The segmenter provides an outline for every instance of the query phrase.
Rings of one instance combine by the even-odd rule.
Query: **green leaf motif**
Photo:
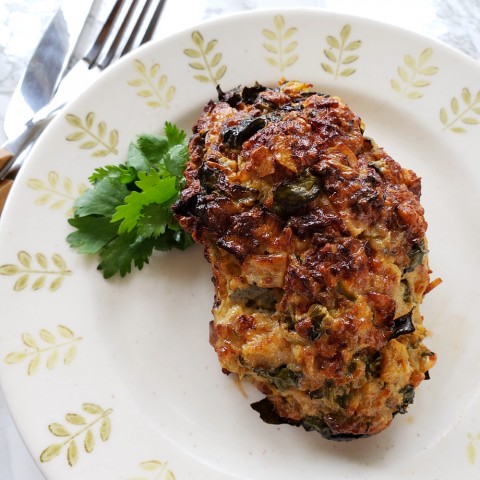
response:
[[[466,448],[466,454],[467,460],[469,464],[473,465],[476,463],[477,459],[477,447],[480,440],[480,432],[475,435],[474,436],[471,432],[467,434],[467,438],[468,442]]]
[[[84,443],[85,452],[90,453],[94,450],[95,446],[95,437],[91,429],[86,432]]]
[[[70,431],[61,424],[57,423],[54,423],[49,425],[49,429],[52,434],[58,437],[65,437],[70,435]]]
[[[75,199],[75,195],[82,195],[87,188],[85,184],[81,183],[74,187],[71,179],[68,177],[61,179],[58,173],[54,171],[49,171],[46,180],[31,178],[27,179],[27,186],[33,190],[41,192],[35,201],[35,205],[42,206],[47,205],[54,210],[58,210],[68,206],[67,215],[71,215],[72,211],[72,205]]]
[[[45,255],[39,252],[35,256],[36,265],[33,264],[33,258],[28,252],[20,251],[17,255],[20,265],[10,264],[0,265],[0,275],[14,276],[18,276],[13,288],[16,292],[25,290],[30,283],[31,277],[35,278],[31,286],[31,290],[40,290],[48,285],[48,290],[52,292],[58,290],[62,284],[65,277],[73,274],[68,268],[63,258],[57,254],[51,255],[51,261],[54,267],[51,267]],[[54,277],[50,283],[48,279]]]
[[[342,28],[338,37],[330,35],[326,37],[328,48],[325,48],[323,52],[327,60],[326,62],[322,62],[321,65],[324,71],[337,79],[340,77],[348,77],[352,75],[356,72],[356,68],[352,67],[344,67],[354,63],[359,59],[359,55],[350,53],[358,50],[362,44],[361,40],[349,41],[351,33],[351,24],[345,24]]]
[[[175,480],[175,476],[173,472],[168,466],[168,462],[164,462],[157,460],[149,460],[141,462],[138,466],[139,470],[141,470],[141,476],[131,477],[127,480]]]
[[[403,59],[403,65],[397,67],[397,78],[391,80],[391,86],[393,90],[403,97],[413,100],[419,99],[423,97],[422,89],[431,85],[429,78],[438,73],[439,67],[427,65],[433,54],[433,48],[426,48],[420,53],[416,59],[410,54],[405,55]]]
[[[461,92],[460,98],[454,97],[450,100],[450,113],[446,107],[441,107],[439,114],[440,121],[443,126],[443,130],[449,130],[455,133],[463,133],[467,132],[466,126],[470,127],[475,126],[480,124],[480,89],[474,97],[468,87],[464,87]]]
[[[213,39],[207,42],[199,31],[193,31],[191,36],[193,44],[197,48],[188,48],[183,51],[186,56],[192,60],[189,64],[190,68],[198,72],[193,78],[202,83],[213,83],[215,86],[219,84],[220,79],[225,75],[228,67],[224,64],[220,66],[223,54],[215,51],[219,40]]]
[[[96,404],[90,403],[83,403],[82,410],[87,414],[88,418],[85,415],[76,413],[69,413],[65,415],[65,420],[69,423],[69,427],[57,422],[50,424],[48,428],[51,434],[60,439],[62,439],[62,443],[53,443],[43,450],[40,455],[40,461],[43,463],[48,462],[59,456],[66,447],[66,454],[67,462],[70,467],[74,467],[78,462],[80,458],[80,451],[78,439],[83,436],[83,450],[87,453],[92,453],[96,447],[96,434],[99,435],[102,441],[107,441],[109,437],[103,433],[104,425],[107,421],[110,426],[110,416],[114,410],[110,409],[105,410]],[[100,429],[97,428],[100,423]]]
[[[133,61],[135,71],[139,76],[127,82],[130,86],[137,88],[137,95],[146,99],[146,105],[152,108],[164,108],[169,109],[169,105],[173,98],[176,90],[174,86],[167,86],[168,78],[166,75],[160,73],[161,68],[159,64],[154,64],[148,68],[144,63],[137,59]]]
[[[277,68],[281,71],[294,64],[298,59],[298,55],[294,53],[298,46],[298,41],[291,39],[297,32],[297,28],[294,27],[286,28],[285,20],[282,15],[276,15],[274,18],[274,30],[267,29],[263,29],[262,33],[267,41],[263,44],[263,48],[272,55],[265,58],[266,62],[270,65]]]
[[[78,453],[78,448],[75,440],[72,440],[68,446],[67,455],[68,464],[72,467],[76,465],[78,461],[79,456]]]
[[[77,129],[66,137],[66,141],[79,142],[79,149],[90,150],[93,157],[104,157],[110,154],[119,154],[117,149],[119,138],[117,130],[112,130],[108,133],[107,124],[103,121],[98,122],[95,128],[96,116],[94,112],[89,112],[85,118],[84,122],[77,116],[73,114],[66,114],[65,119],[72,127]]]
[[[57,333],[60,338],[49,330],[43,329],[39,331],[38,340],[32,335],[25,332],[20,336],[25,349],[12,352],[6,355],[4,359],[5,363],[10,364],[17,364],[28,360],[28,375],[32,375],[36,373],[41,365],[41,360],[46,359],[45,364],[48,370],[52,370],[57,366],[62,354],[64,364],[68,365],[72,362],[77,349],[76,344],[83,339],[75,335],[69,328],[62,325],[57,325]]]

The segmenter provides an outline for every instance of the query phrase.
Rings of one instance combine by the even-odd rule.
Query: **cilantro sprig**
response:
[[[123,164],[97,168],[89,178],[92,188],[87,189],[75,202],[73,217],[67,220],[76,230],[68,235],[67,242],[81,254],[98,254],[101,260],[98,266],[106,279],[118,273],[123,277],[131,272],[132,264],[141,270],[155,250],[165,251],[174,248],[184,250],[193,243],[191,236],[180,227],[174,218],[170,207],[175,203],[184,185],[183,173],[188,156],[186,141],[186,134],[171,123],[165,122],[165,136],[146,134],[138,136],[135,142],[130,143],[127,161]]]

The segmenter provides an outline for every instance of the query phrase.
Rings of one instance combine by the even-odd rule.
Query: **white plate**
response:
[[[1,357],[0,376],[8,403],[27,446],[49,480],[164,479],[300,479],[473,478],[480,465],[479,381],[480,377],[478,259],[479,230],[480,68],[476,62],[432,40],[368,20],[312,10],[259,11],[221,19],[148,46],[123,59],[60,115],[41,139],[17,181],[0,224]],[[427,296],[423,309],[427,327],[434,333],[426,342],[439,356],[430,381],[423,383],[407,415],[397,416],[389,429],[374,437],[344,444],[330,442],[296,427],[264,425],[249,405],[262,396],[249,387],[245,396],[233,379],[222,374],[207,337],[212,295],[209,269],[199,248],[155,255],[148,267],[124,279],[104,280],[95,268],[97,261],[75,253],[66,244],[68,212],[95,166],[124,161],[129,142],[141,132],[160,132],[166,119],[189,130],[205,103],[216,96],[215,81],[225,89],[257,81],[273,86],[283,76],[313,83],[317,90],[342,96],[363,119],[370,135],[404,166],[412,168],[423,177],[423,203],[429,223],[430,260],[435,276],[443,277],[443,284]],[[100,125],[105,145],[95,143],[90,133],[78,134],[85,128],[97,136]]]

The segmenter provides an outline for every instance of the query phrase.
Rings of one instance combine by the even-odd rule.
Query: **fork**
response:
[[[43,108],[26,124],[26,128],[20,136],[3,144],[0,148],[0,214],[7,195],[18,172],[24,161],[31,146],[58,112],[78,91],[79,85],[84,86],[86,81],[90,84],[107,67],[122,56],[150,40],[153,35],[166,0],[157,0],[157,4],[153,9],[152,4],[153,0],[144,0],[143,7],[139,4],[139,0],[132,0],[116,33],[114,28],[118,23],[120,14],[125,10],[124,6],[125,0],[116,0],[106,20],[88,52],[83,58],[65,77],[62,81],[57,92],[51,102]],[[140,40],[137,39],[148,16],[150,20]]]

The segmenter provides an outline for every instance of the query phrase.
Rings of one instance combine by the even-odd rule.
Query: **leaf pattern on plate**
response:
[[[472,464],[473,466],[476,462],[477,458],[477,448],[478,444],[480,441],[480,432],[475,435],[468,433],[467,436],[468,442],[466,448],[466,454],[468,463]]]
[[[443,130],[449,130],[455,133],[464,133],[468,130],[464,126],[472,126],[480,124],[479,115],[480,117],[480,91],[477,92],[475,96],[473,96],[468,88],[464,87],[461,92],[460,99],[456,97],[452,97],[450,104],[450,112],[445,108],[441,108],[440,113],[440,121],[444,127]]]
[[[103,443],[109,440],[111,432],[111,422],[109,418],[113,411],[111,408],[106,410],[94,403],[84,403],[82,406],[82,413],[69,413],[65,415],[65,419],[66,423],[53,423],[48,426],[49,432],[60,440],[55,443],[53,443],[43,450],[40,456],[40,461],[43,463],[51,461],[62,453],[66,448],[66,455],[68,463],[71,467],[75,466],[79,459],[81,448],[87,453],[91,453],[96,447],[98,437]],[[79,441],[83,435],[83,440],[79,446]]]
[[[10,364],[15,364],[27,361],[28,365],[27,371],[29,375],[34,375],[38,370],[43,359],[48,370],[52,370],[62,361],[64,365],[68,365],[72,363],[77,353],[77,343],[83,339],[77,336],[67,327],[63,325],[57,325],[57,335],[46,329],[41,329],[38,334],[38,339],[29,333],[24,332],[21,336],[22,342],[25,348],[22,350],[12,352],[6,355],[4,359],[5,363]]]
[[[46,256],[42,253],[38,253],[33,256],[24,250],[17,253],[18,264],[5,264],[0,266],[0,275],[13,276],[18,277],[13,287],[14,291],[18,292],[26,289],[30,282],[31,276],[35,279],[31,285],[31,290],[40,290],[48,285],[48,290],[53,292],[59,289],[63,282],[65,276],[72,275],[73,271],[69,270],[63,257],[56,253],[51,256],[52,267]],[[52,281],[49,280],[54,277]]]
[[[403,59],[403,64],[397,67],[398,79],[391,79],[391,86],[394,91],[409,99],[418,99],[424,97],[420,89],[430,86],[431,84],[427,77],[437,74],[439,69],[435,66],[427,65],[433,54],[433,48],[425,48],[416,59],[410,54],[405,55]]]
[[[329,34],[326,38],[329,47],[323,50],[328,62],[322,62],[321,65],[324,71],[329,74],[334,75],[335,79],[339,77],[347,77],[352,75],[356,72],[356,68],[350,66],[359,59],[358,55],[353,53],[361,47],[363,41],[357,40],[349,41],[352,28],[350,24],[346,24],[342,27],[338,38]]]
[[[94,112],[89,112],[86,116],[83,122],[80,117],[70,113],[65,115],[66,121],[73,127],[77,129],[66,137],[66,141],[79,142],[80,149],[91,150],[92,157],[104,157],[110,154],[118,154],[117,146],[119,139],[118,131],[114,129],[108,132],[107,125],[104,121],[96,122],[96,116]]]
[[[267,56],[265,60],[270,65],[278,68],[282,71],[294,64],[298,59],[298,55],[293,53],[298,48],[298,41],[294,40],[293,38],[298,29],[295,27],[286,28],[285,19],[282,15],[276,15],[274,18],[274,30],[266,29],[262,29],[262,34],[268,40],[263,45],[264,49],[273,56]]]
[[[82,182],[75,187],[70,177],[65,177],[61,179],[58,173],[54,171],[49,171],[45,181],[37,178],[29,178],[27,181],[27,186],[32,189],[41,192],[40,196],[35,199],[35,205],[42,206],[48,205],[50,209],[58,210],[68,205],[67,215],[72,214],[72,204],[77,195],[82,195],[86,189],[86,185]]]
[[[224,76],[227,70],[227,66],[225,64],[221,65],[222,57],[222,53],[215,51],[218,43],[218,39],[212,39],[206,43],[202,35],[199,31],[193,31],[191,35],[192,42],[196,48],[190,48],[184,49],[184,54],[191,59],[189,66],[193,69],[201,73],[194,75],[195,79],[203,83],[208,83],[210,82],[216,85],[218,84],[220,79]]]
[[[137,95],[146,99],[146,105],[152,108],[164,108],[169,109],[169,105],[175,94],[175,86],[167,86],[168,78],[165,74],[161,74],[161,66],[157,63],[153,64],[149,69],[141,60],[135,59],[133,62],[135,71],[138,75],[138,77],[127,82],[129,85],[137,88]]]
[[[175,480],[175,476],[173,472],[168,468],[168,462],[164,462],[156,460],[150,460],[139,463],[139,469],[142,470],[141,476],[132,477],[127,480]]]

